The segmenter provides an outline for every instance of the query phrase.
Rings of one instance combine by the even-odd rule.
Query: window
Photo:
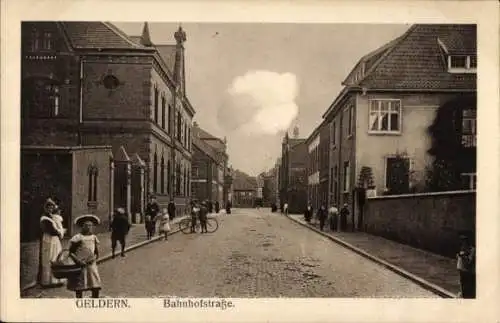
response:
[[[165,192],[165,163],[163,154],[161,158],[160,173],[160,191],[163,195]]]
[[[344,173],[343,171],[344,177],[344,181],[343,185],[344,189],[344,192],[349,192],[350,186],[350,165],[348,161],[347,161],[345,162],[344,163]]]
[[[180,195],[181,183],[181,173],[180,164],[177,163],[176,168],[176,187],[175,189],[176,195]]]
[[[38,50],[40,46],[40,34],[37,30],[33,30],[31,36],[31,51],[33,51],[33,52]]]
[[[347,137],[352,136],[353,132],[353,128],[354,122],[353,117],[354,119],[354,108],[355,107],[351,106],[346,110],[347,116],[346,115],[347,121]]]
[[[369,133],[400,133],[401,129],[401,104],[400,100],[370,100]]]
[[[476,190],[477,184],[477,177],[476,173],[462,173],[461,176],[463,188],[467,190]]]
[[[397,156],[395,157],[386,157],[386,188],[389,194],[404,194],[409,192],[409,186],[410,164],[410,159],[406,157]]]
[[[156,86],[154,88],[154,122],[158,124],[159,119],[158,100],[159,92]]]
[[[42,49],[47,50],[52,50],[53,48],[53,44],[52,33],[48,32],[44,32],[42,42]]]
[[[185,147],[187,147],[187,124],[188,123],[184,122],[184,140],[183,142]]]
[[[162,110],[162,114],[161,127],[164,129],[166,129],[166,122],[167,118],[166,113],[167,113],[166,108],[166,100],[164,96],[162,96],[162,105],[161,103]]]
[[[168,110],[167,127],[167,131],[170,135],[171,131],[171,124],[170,119],[174,117],[172,109],[172,106],[170,105],[168,105]]]
[[[60,113],[60,90],[59,85],[55,84],[52,80],[46,79],[28,79],[23,82],[22,94],[24,109],[30,116],[37,117],[57,117]]]
[[[334,169],[334,189],[333,191],[334,201],[337,202],[338,188],[338,166],[335,166]]]
[[[189,151],[191,148],[191,141],[190,134],[191,130],[190,132],[190,127],[188,127],[187,130],[187,147]]]
[[[158,178],[158,159],[156,151],[154,155],[153,168],[153,192],[157,192]]]
[[[452,72],[465,73],[475,73],[477,68],[477,55],[448,55],[448,71],[454,73]]]
[[[334,172],[333,174],[334,170],[332,166],[330,169],[330,191],[333,192],[334,182]]]
[[[97,167],[92,165],[93,166],[89,166],[88,171],[88,202],[91,203],[96,203],[97,201],[97,185],[98,169]]]
[[[462,146],[465,148],[469,148],[476,147],[476,134],[477,128],[476,109],[462,109]]]
[[[335,147],[336,145],[336,123],[334,120],[331,125],[331,137],[332,147]]]
[[[182,127],[181,113],[179,112],[177,112],[177,138],[180,142],[181,140],[181,136],[182,132],[181,125]]]
[[[192,167],[192,177],[194,178],[198,178],[199,176],[199,171],[198,167]]]

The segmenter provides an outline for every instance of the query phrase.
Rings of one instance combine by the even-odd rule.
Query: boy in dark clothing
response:
[[[129,222],[128,218],[123,208],[118,208],[115,212],[111,225],[111,229],[112,233],[111,232],[112,252],[112,258],[115,258],[115,251],[118,241],[121,246],[121,256],[125,258],[125,251],[126,237],[129,231],[131,226]]]
[[[347,219],[350,213],[348,209],[348,208],[347,204],[344,204],[340,212],[340,227],[341,231],[346,231],[347,227]]]
[[[145,220],[145,227],[147,234],[147,239],[149,240],[153,237],[155,229],[155,223],[151,217],[150,215],[146,215]]]
[[[174,202],[172,201],[170,201],[167,208],[168,210],[168,214],[171,221],[176,215],[176,207]]]
[[[201,205],[199,213],[199,217],[201,228],[201,233],[208,233],[207,226],[207,216],[209,211],[207,207],[207,203],[205,202],[204,201]]]

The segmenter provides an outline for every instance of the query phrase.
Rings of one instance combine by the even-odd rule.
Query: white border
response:
[[[445,321],[492,322],[500,316],[498,310],[499,255],[498,178],[499,161],[498,154],[499,114],[498,85],[498,3],[494,1],[324,1],[306,2],[301,0],[268,2],[258,1],[142,1],[134,0],[84,1],[46,1],[8,0],[1,2],[2,25],[1,52],[2,65],[1,156],[1,243],[1,320],[6,321],[145,321],[168,321],[175,322],[213,321],[224,322],[247,321],[299,322],[310,321],[338,321],[349,322],[372,321],[437,322]],[[130,299],[133,310],[76,310],[73,300],[20,300],[18,296],[18,279],[12,279],[19,271],[19,235],[18,220],[19,208],[18,197],[10,192],[19,192],[19,111],[15,109],[19,101],[19,76],[20,20],[44,20],[158,21],[207,22],[221,21],[231,22],[304,22],[325,23],[338,22],[361,23],[411,23],[478,23],[478,93],[479,125],[477,222],[478,228],[478,299],[474,301],[391,299],[380,300],[360,299],[236,299],[236,309],[225,311],[210,310],[202,313],[195,310],[163,310],[160,300]]]

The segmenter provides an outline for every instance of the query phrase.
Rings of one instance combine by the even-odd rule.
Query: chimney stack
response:
[[[153,45],[151,39],[148,24],[146,21],[144,24],[142,33],[140,41],[141,44],[147,47],[151,47]]]

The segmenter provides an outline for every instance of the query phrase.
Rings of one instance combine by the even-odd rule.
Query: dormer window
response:
[[[447,55],[448,71],[451,73],[476,73],[477,65],[477,59],[476,55]]]

